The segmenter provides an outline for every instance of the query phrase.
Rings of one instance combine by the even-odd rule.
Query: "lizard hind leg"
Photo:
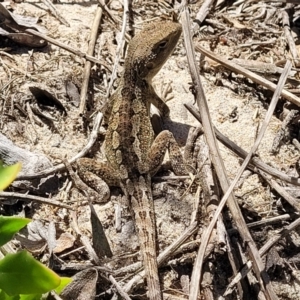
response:
[[[119,177],[114,169],[111,168],[108,164],[100,162],[95,162],[94,159],[85,158],[81,158],[77,160],[77,171],[79,176],[84,182],[90,186],[95,190],[102,196],[103,190],[109,188],[106,186],[119,186]]]
[[[173,170],[176,175],[187,175],[188,173],[186,167],[187,165],[184,160],[181,154],[180,149],[172,133],[168,130],[164,130],[158,134],[153,143],[149,152],[148,159],[149,172],[150,172],[152,176],[157,172],[161,165],[163,161],[166,150],[168,150],[171,163]]]

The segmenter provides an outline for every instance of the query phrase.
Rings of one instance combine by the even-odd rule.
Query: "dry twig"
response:
[[[196,88],[196,99],[200,109],[200,112],[203,117],[203,121],[204,131],[209,145],[213,163],[220,181],[223,191],[227,191],[224,196],[213,219],[210,224],[205,234],[203,234],[203,240],[200,246],[199,253],[193,271],[191,282],[191,291],[189,299],[192,300],[197,299],[198,295],[200,278],[201,274],[203,257],[205,248],[209,239],[210,234],[221,211],[226,202],[223,200],[229,197],[228,204],[232,214],[237,224],[237,226],[243,239],[248,242],[250,254],[255,264],[255,272],[257,276],[257,279],[262,279],[261,284],[261,289],[266,291],[265,292],[267,299],[278,299],[272,288],[270,281],[259,256],[254,242],[248,230],[237,203],[234,198],[233,194],[231,192],[240,175],[247,165],[253,153],[245,161],[232,184],[230,190],[228,190],[229,186],[223,162],[220,158],[218,147],[213,131],[212,124],[210,119],[207,105],[204,93],[202,88],[200,79],[195,60],[194,50],[191,44],[191,40],[188,22],[189,17],[186,5],[182,14],[185,41],[185,45],[188,53],[189,66],[192,74],[192,78],[196,80],[195,86]],[[281,89],[285,80],[281,78],[279,86],[273,98],[273,104],[279,96],[277,91]],[[257,148],[259,141],[258,139],[251,151],[253,151]],[[263,135],[263,131],[260,132],[260,140]],[[289,71],[290,67],[285,68]]]
[[[196,45],[196,49],[206,56],[207,56],[213,60],[218,62],[223,65],[227,68],[234,72],[241,74],[255,82],[274,92],[276,88],[276,84],[273,83],[254,73],[236,64],[223,58],[212,52],[207,50],[202,47]],[[281,92],[281,96],[298,106],[300,106],[300,98],[287,91],[283,89]]]
[[[298,52],[293,38],[291,34],[290,24],[289,19],[289,17],[286,11],[282,11],[282,21],[285,35],[287,42],[288,43],[291,55],[292,55],[293,61],[296,67],[297,67],[300,65],[300,61],[298,56]]]
[[[94,126],[89,138],[89,140],[87,144],[82,150],[82,151],[67,161],[71,164],[77,160],[77,159],[82,157],[86,155],[86,153],[90,150],[97,138],[98,134],[98,133],[102,119],[103,116],[102,113],[98,113],[94,121]],[[18,180],[30,179],[35,178],[43,177],[60,171],[65,169],[65,164],[61,163],[61,164],[57,165],[52,168],[50,168],[39,173],[33,174],[29,174],[17,177]]]
[[[127,293],[123,291],[122,287],[120,285],[115,279],[112,275],[109,275],[109,279],[111,282],[116,288],[121,297],[126,300],[131,300],[131,299]]]
[[[102,60],[99,60],[90,55],[87,54],[82,52],[79,50],[72,47],[66,45],[60,42],[41,33],[31,29],[28,29],[24,32],[27,32],[35,36],[41,37],[42,39],[46,40],[52,44],[53,44],[78,56],[86,59],[97,64],[101,65],[110,71],[112,71],[111,70],[110,66],[106,65],[108,64]]]
[[[42,203],[44,204],[68,209],[72,210],[74,209],[70,206],[62,203],[58,201],[45,198],[37,196],[19,193],[13,192],[1,192],[0,194],[0,202],[2,199],[1,200],[2,197],[11,198],[18,198],[19,200],[26,201],[33,201],[38,203]],[[2,200],[6,201],[9,199],[4,199]]]
[[[96,11],[96,12],[90,35],[88,48],[87,53],[88,55],[92,56],[94,52],[94,49],[96,42],[98,34],[99,27],[102,16],[102,8],[98,7]],[[79,114],[83,114],[85,107],[86,100],[88,87],[89,82],[91,65],[91,61],[86,61],[83,74],[83,79],[81,89],[80,97],[80,101]]]

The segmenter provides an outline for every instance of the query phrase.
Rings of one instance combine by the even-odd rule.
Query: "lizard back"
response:
[[[122,84],[112,96],[114,100],[105,141],[105,150],[108,161],[112,166],[123,174],[122,179],[126,179],[127,173],[134,169],[143,174],[149,170],[148,161],[148,154],[152,144],[154,136],[150,119],[150,98],[152,93],[151,86],[152,77],[156,75],[173,51],[179,39],[182,29],[179,23],[168,21],[162,21],[147,25],[143,30],[136,34],[130,42],[125,62],[124,72],[121,80]]]
[[[162,296],[159,282],[156,249],[156,232],[154,210],[151,188],[151,180],[149,155],[154,138],[150,117],[150,105],[152,101],[151,97],[157,97],[151,85],[152,78],[160,69],[174,50],[181,33],[181,26],[177,23],[164,21],[149,24],[131,40],[126,58],[124,71],[120,87],[112,97],[113,103],[108,124],[109,124],[105,139],[107,159],[112,167],[117,171],[120,181],[120,186],[128,199],[131,210],[135,220],[146,276],[150,300],[161,300]]]

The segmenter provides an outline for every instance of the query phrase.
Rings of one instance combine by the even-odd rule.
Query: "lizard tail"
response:
[[[153,200],[151,190],[151,180],[150,175],[140,175],[139,179],[134,184],[134,192],[131,198],[131,204],[132,212],[134,216],[139,240],[140,248],[143,259],[143,263],[145,271],[148,290],[148,298],[151,300],[162,300],[162,295],[159,281],[156,248],[157,248],[156,241],[156,233]]]

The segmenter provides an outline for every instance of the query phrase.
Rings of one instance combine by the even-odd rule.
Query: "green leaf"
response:
[[[41,294],[30,294],[26,295],[20,295],[20,300],[41,300],[43,295]]]
[[[3,290],[0,290],[0,300],[18,300],[20,299],[19,295],[14,296],[10,296],[6,294]]]
[[[5,292],[0,290],[0,300],[39,300],[44,299],[42,294],[38,294],[20,295],[10,296],[5,293]]]
[[[16,217],[8,217],[0,216],[0,246],[4,245],[6,243],[10,240],[12,239],[13,235],[28,224],[31,220],[26,218]]]
[[[42,294],[52,290],[59,286],[61,281],[60,277],[55,273],[39,262],[32,257],[28,252],[24,250],[15,254],[7,254],[4,259],[0,260],[0,288],[4,290],[7,294],[11,296],[21,294]]]
[[[13,165],[4,167],[3,166],[1,162],[0,167],[0,191],[3,190],[8,187],[11,183],[17,176],[17,175],[21,169],[22,166],[21,163],[17,163]]]
[[[61,277],[61,283],[55,290],[56,293],[59,294],[60,294],[65,287],[71,282],[72,282],[72,278],[66,277]]]

